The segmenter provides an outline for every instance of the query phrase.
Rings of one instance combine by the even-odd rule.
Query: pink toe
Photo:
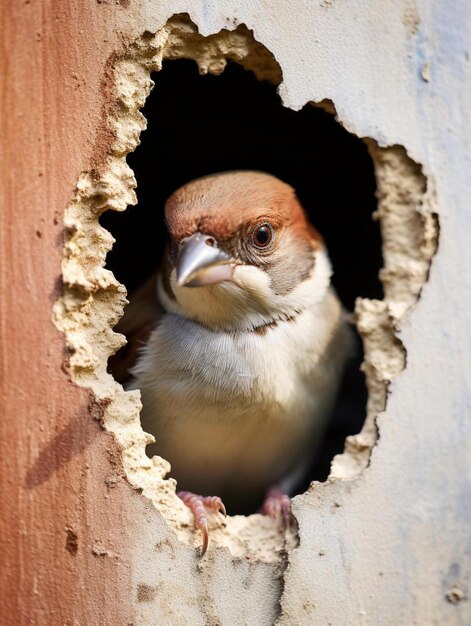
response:
[[[203,498],[203,502],[205,506],[214,510],[214,511],[221,512],[225,516],[227,516],[226,510],[224,505],[220,497],[216,496],[208,496]]]
[[[262,507],[262,513],[276,519],[281,519],[285,527],[288,528],[291,524],[292,519],[291,508],[291,500],[289,496],[274,488],[268,491],[267,496]]]
[[[221,512],[226,516],[226,510],[221,498],[214,496],[208,496],[204,497],[187,491],[181,491],[176,494],[192,512],[195,520],[195,526],[201,531],[203,540],[201,552],[201,557],[206,553],[209,541],[209,528],[206,508],[215,511]]]

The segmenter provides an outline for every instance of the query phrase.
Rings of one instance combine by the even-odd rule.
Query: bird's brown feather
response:
[[[271,175],[262,172],[242,171],[235,171],[201,178],[191,182],[177,190],[168,200],[165,207],[166,220],[170,235],[178,242],[198,231],[213,236],[221,243],[231,237],[240,229],[241,224],[255,224],[264,217],[268,217],[274,228],[290,227],[297,236],[305,238],[308,233],[315,242],[322,243],[321,237],[310,225],[292,187]]]

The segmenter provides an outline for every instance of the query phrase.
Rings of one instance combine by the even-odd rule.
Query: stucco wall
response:
[[[5,550],[6,623],[145,624],[293,624],[466,624],[470,622],[471,425],[470,349],[471,269],[470,167],[471,13],[463,0],[451,11],[444,1],[307,2],[131,3],[29,3],[6,10],[5,94],[3,110],[6,128],[2,165],[5,206],[2,247],[1,282],[2,304],[2,385],[6,450],[13,459],[2,472],[9,500],[2,510]],[[73,263],[77,249],[66,248],[65,282],[73,290],[60,299],[63,215],[66,208],[67,244],[81,228],[97,233],[90,211],[97,207],[95,182],[110,171],[109,160],[120,152],[110,119],[116,120],[115,66],[145,31],[157,33],[174,13],[187,13],[204,37],[245,24],[281,67],[283,104],[297,109],[309,101],[332,100],[342,125],[384,148],[400,145],[426,176],[440,224],[439,246],[417,304],[391,320],[405,352],[405,369],[391,380],[386,409],[378,418],[379,436],[367,468],[351,479],[334,479],[295,499],[294,510],[299,526],[299,547],[285,551],[269,527],[262,537],[273,537],[275,558],[260,551],[244,520],[230,520],[232,536],[246,539],[239,551],[222,529],[202,561],[179,508],[172,516],[172,484],[162,487],[164,464],[152,469],[142,454],[143,439],[136,420],[137,398],[128,396],[119,415],[107,413],[114,402],[103,366],[116,338],[106,328],[119,313],[120,288],[106,272],[95,271],[110,244],[104,232],[97,239],[89,276]],[[103,318],[104,345],[77,334],[77,309],[94,297]],[[102,195],[122,209],[133,198],[126,186],[127,173],[117,168],[121,192],[109,178]],[[63,360],[63,344],[75,355]],[[93,400],[77,384],[93,388]],[[63,334],[50,321],[55,302],[55,322]]]

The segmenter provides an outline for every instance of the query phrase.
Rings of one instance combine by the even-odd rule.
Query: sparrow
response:
[[[141,414],[142,427],[157,439],[149,450],[168,460],[181,491],[177,493],[194,514],[196,527],[203,533],[203,555],[208,545],[208,511],[252,507],[265,499],[262,512],[289,520],[291,492],[310,466],[327,424],[352,343],[343,308],[330,283],[332,270],[322,238],[309,221],[292,187],[271,175],[256,171],[234,171],[211,175],[189,182],[173,193],[164,206],[169,243],[159,271],[132,298],[117,329],[128,336],[128,355],[120,362],[121,374],[132,362],[130,388],[140,390],[143,408]]]

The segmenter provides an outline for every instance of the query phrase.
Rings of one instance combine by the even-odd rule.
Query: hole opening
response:
[[[154,272],[161,259],[166,242],[163,211],[164,202],[178,187],[198,177],[218,172],[244,169],[265,171],[292,185],[311,221],[324,237],[334,270],[332,281],[345,308],[352,313],[356,297],[382,298],[383,294],[378,275],[382,265],[381,238],[378,223],[371,218],[377,209],[374,165],[364,142],[347,132],[329,112],[309,104],[297,112],[283,107],[275,85],[258,79],[251,71],[230,61],[222,74],[200,76],[196,62],[189,60],[165,61],[161,70],[152,75],[155,85],[142,111],[147,120],[147,129],[141,134],[141,143],[127,159],[136,177],[138,206],[123,213],[106,212],[100,222],[117,240],[107,259],[107,266],[132,294]],[[303,492],[312,480],[327,480],[333,456],[342,453],[346,436],[359,433],[365,420],[367,392],[360,366],[362,359],[361,343],[357,335],[353,352],[348,362],[336,406],[317,450],[313,450],[311,466],[295,487],[293,495]],[[257,499],[250,507],[232,504],[229,513],[254,513],[262,503]],[[159,453],[158,432],[154,432],[157,443],[150,447],[150,455]],[[118,355],[113,362],[122,364]]]
[[[103,163],[80,176],[75,193],[65,212],[65,237],[63,271],[64,292],[54,306],[55,324],[65,333],[70,359],[70,372],[75,383],[91,390],[103,409],[103,423],[121,445],[124,470],[129,481],[150,498],[180,539],[193,546],[201,545],[199,537],[192,529],[192,520],[187,509],[174,495],[174,482],[167,478],[169,467],[164,459],[151,460],[143,453],[149,439],[140,426],[138,393],[125,391],[106,371],[107,358],[122,345],[122,339],[112,330],[122,314],[125,292],[111,271],[104,269],[105,259],[114,242],[110,234],[98,221],[101,214],[109,209],[122,211],[135,202],[133,174],[124,157],[135,149],[145,122],[139,111],[151,89],[150,73],[161,68],[162,61],[183,58],[196,59],[201,73],[220,74],[230,58],[256,73],[258,79],[267,79],[273,84],[281,83],[281,70],[271,55],[244,26],[203,38],[186,16],[176,16],[156,35],[148,33],[136,41],[114,65],[115,103],[111,105],[108,123],[115,138]],[[365,349],[363,368],[368,388],[367,417],[360,434],[347,437],[345,452],[335,457],[329,481],[320,486],[319,496],[328,490],[337,477],[355,479],[369,463],[371,451],[377,440],[376,417],[386,407],[386,395],[389,383],[405,367],[405,348],[396,336],[397,325],[415,304],[428,277],[432,258],[437,249],[438,231],[433,181],[425,178],[421,166],[413,161],[402,146],[378,147],[374,140],[367,138],[366,143],[374,164],[377,185],[378,207],[376,214],[382,229],[383,266],[380,273],[385,295],[360,298],[355,304],[355,323]],[[211,531],[211,538],[215,545],[228,547],[232,555],[270,563],[285,560],[286,552],[297,545],[296,535],[284,534],[267,518],[252,515],[215,523]],[[112,219],[109,212],[102,220]]]

